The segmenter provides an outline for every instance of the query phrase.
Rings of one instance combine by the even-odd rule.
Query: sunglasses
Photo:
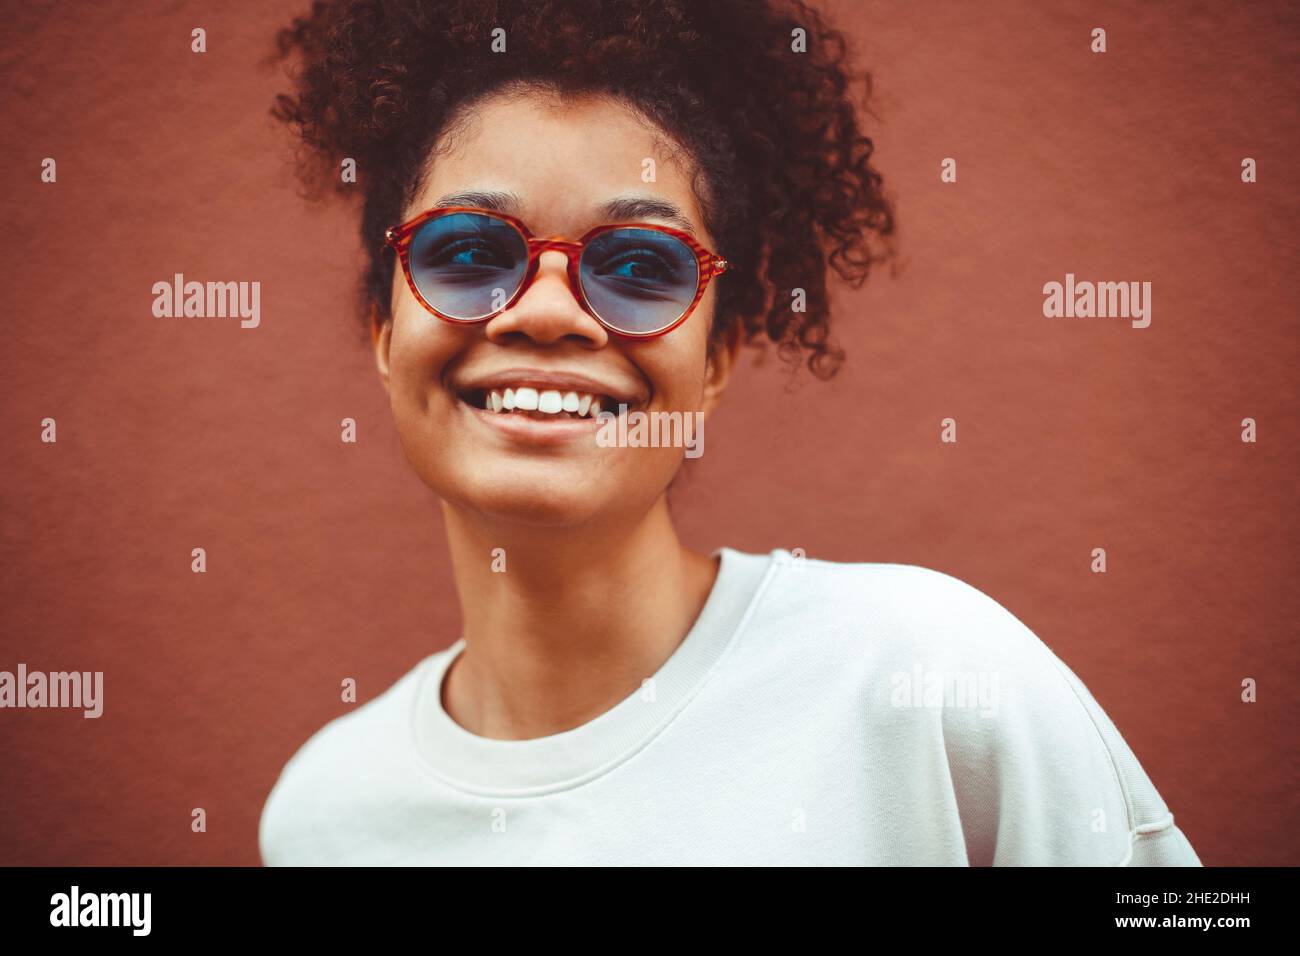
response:
[[[700,302],[711,279],[727,270],[727,262],[699,244],[688,232],[652,223],[598,225],[578,240],[534,237],[521,220],[505,213],[473,207],[451,206],[432,209],[403,224],[387,229],[385,239],[396,251],[412,294],[431,314],[453,323],[478,323],[494,317],[517,302],[537,274],[541,253],[554,248],[567,254],[569,281],[582,308],[609,330],[624,336],[645,337],[667,333],[685,320]]]

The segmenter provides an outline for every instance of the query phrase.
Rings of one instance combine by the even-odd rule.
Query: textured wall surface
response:
[[[842,0],[832,5],[876,79],[876,156],[899,206],[903,270],[836,293],[837,333],[849,362],[835,381],[788,384],[776,358],[743,368],[698,460],[674,490],[674,510],[687,541],[700,549],[798,547],[819,558],[923,564],[963,578],[1009,607],[1078,673],[1125,735],[1206,864],[1299,864],[1297,588],[1296,251],[1300,22],[1293,4],[1046,4]],[[0,669],[105,671],[105,715],[94,721],[68,710],[0,710],[0,862],[51,864],[256,864],[260,806],[284,762],[321,724],[345,711],[338,682],[356,677],[363,703],[459,632],[437,503],[406,467],[374,368],[347,310],[358,252],[347,208],[304,204],[288,166],[289,143],[266,114],[282,75],[259,66],[273,30],[306,3],[155,4],[29,3],[7,11],[0,44],[5,306],[0,423]],[[154,318],[151,286],[180,272],[189,278],[261,281],[261,324]],[[1065,278],[1152,282],[1152,323],[1044,317],[1042,286]],[[359,444],[338,441],[343,416],[359,421]],[[192,27],[208,30],[208,53],[190,52]],[[1089,52],[1094,26],[1107,28],[1108,52]],[[207,549],[208,573],[190,573],[193,547]],[[57,158],[57,183],[40,182],[42,158]],[[957,183],[939,181],[942,158],[957,159]],[[957,420],[957,444],[938,440],[943,418]],[[1242,158],[1258,161],[1258,183],[1241,182]],[[1107,549],[1108,573],[1089,571],[1095,547]],[[1258,442],[1240,441],[1244,417],[1258,421]],[[1258,681],[1258,703],[1240,701],[1244,678]],[[45,417],[57,420],[57,444],[39,440]],[[207,833],[190,832],[193,808],[206,809]]]

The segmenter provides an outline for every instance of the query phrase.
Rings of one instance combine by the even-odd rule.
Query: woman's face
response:
[[[451,504],[499,520],[549,526],[571,526],[638,517],[663,494],[683,460],[683,447],[601,447],[598,420],[477,408],[485,391],[521,387],[599,395],[607,411],[625,402],[631,412],[709,412],[720,395],[734,351],[709,359],[707,346],[717,279],[687,320],[663,336],[632,340],[611,333],[583,310],[569,284],[564,253],[550,249],[541,255],[537,278],[512,307],[486,322],[461,326],[427,312],[413,296],[398,266],[392,286],[392,320],[375,334],[376,355],[405,454],[425,484]],[[535,236],[575,239],[605,221],[647,221],[682,227],[665,216],[645,213],[608,220],[599,211],[613,200],[648,199],[674,206],[706,249],[718,251],[706,230],[689,183],[690,170],[660,144],[670,142],[614,100],[595,96],[565,103],[542,93],[483,100],[435,161],[402,221],[465,192],[501,193],[511,199],[502,210],[520,218]],[[642,180],[652,158],[653,182]],[[460,199],[456,205],[482,205],[482,201]]]

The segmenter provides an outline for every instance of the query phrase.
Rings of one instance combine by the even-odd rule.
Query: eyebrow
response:
[[[656,219],[690,234],[695,235],[695,226],[678,206],[666,200],[654,197],[632,195],[612,199],[598,208],[597,213],[602,222],[629,222]],[[433,204],[434,208],[454,206],[474,206],[517,216],[522,203],[517,195],[510,191],[466,190],[445,195]]]

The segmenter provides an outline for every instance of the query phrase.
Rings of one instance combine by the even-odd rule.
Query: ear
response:
[[[391,344],[392,326],[392,317],[380,321],[378,308],[372,303],[370,317],[371,334],[377,368],[386,393],[389,389],[389,353]]]
[[[741,330],[739,322],[735,322],[728,331],[724,340],[716,344],[710,344],[706,366],[703,399],[703,411],[707,417],[720,402],[737,359],[741,342]]]

